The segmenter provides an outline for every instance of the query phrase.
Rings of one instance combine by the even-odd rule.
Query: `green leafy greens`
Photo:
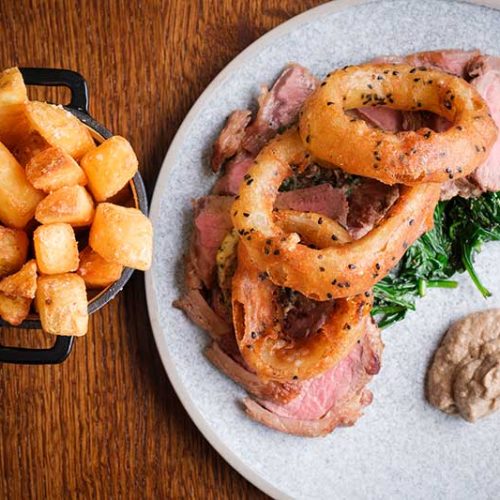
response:
[[[458,286],[457,282],[450,279],[456,273],[467,271],[480,292],[486,297],[491,295],[482,283],[474,268],[474,257],[481,249],[483,243],[500,240],[500,192],[486,194],[476,199],[466,199],[458,197],[438,204],[434,214],[435,226],[433,230],[424,235],[411,246],[396,269],[374,287],[375,305],[372,315],[377,316],[380,328],[384,328],[404,318],[408,310],[415,310],[416,299],[426,294],[427,288],[454,288]]]

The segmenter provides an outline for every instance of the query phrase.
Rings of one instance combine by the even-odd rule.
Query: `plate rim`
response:
[[[186,133],[212,93],[230,74],[248,58],[264,49],[271,40],[283,36],[308,23],[318,16],[329,15],[361,5],[377,2],[381,0],[334,0],[312,8],[287,20],[264,34],[235,56],[215,77],[197,98],[180,125],[169,146],[160,168],[153,192],[150,210],[150,219],[154,228],[158,220],[162,195],[165,189]],[[260,490],[271,497],[279,500],[292,498],[260,475],[242,461],[239,456],[224,444],[213,430],[186,391],[173,360],[170,355],[158,316],[154,280],[153,267],[145,273],[145,287],[148,312],[155,342],[164,369],[171,384],[182,405],[197,428],[208,442],[225,461],[242,476]],[[471,4],[500,10],[500,0],[451,0],[457,3]],[[450,0],[436,0],[448,3]]]

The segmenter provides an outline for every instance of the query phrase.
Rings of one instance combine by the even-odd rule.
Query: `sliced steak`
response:
[[[455,196],[459,196],[463,198],[475,198],[480,196],[484,192],[476,183],[471,180],[471,176],[455,180],[446,182],[441,185],[441,193],[440,200],[448,200],[454,198]]]
[[[256,400],[246,399],[244,402],[246,410],[250,417],[272,428],[288,433],[305,436],[320,436],[331,432],[336,426],[351,425],[360,417],[362,408],[371,402],[372,396],[365,386],[380,369],[380,362],[383,345],[380,338],[380,332],[373,322],[369,319],[365,335],[346,358],[331,369],[318,377],[302,382],[300,394],[287,404],[278,404],[262,399]]]
[[[476,87],[478,91],[488,104],[492,116],[498,128],[500,128],[500,70],[490,69],[481,74],[472,81],[472,85]],[[500,191],[500,136],[493,146],[487,159],[470,177],[473,182],[477,184],[482,191]],[[497,61],[496,65],[500,65]]]
[[[280,209],[290,209],[303,212],[315,212],[334,219],[345,226],[347,221],[348,205],[344,189],[333,188],[330,184],[321,184],[316,186],[279,193],[275,203],[275,208]]]
[[[226,163],[224,175],[218,179],[213,188],[212,193],[217,195],[221,194],[226,195],[236,195],[244,178],[254,161],[254,156],[246,152],[239,152],[233,159]]]
[[[355,110],[358,115],[370,124],[387,131],[394,132],[399,131],[403,129],[403,112],[386,107],[364,107]]]
[[[466,72],[467,72],[468,77],[472,79],[481,76],[490,71],[500,71],[500,57],[479,54],[472,58],[468,63]]]
[[[359,239],[369,232],[373,227],[381,221],[387,212],[399,196],[399,188],[396,186],[389,186],[372,179],[362,178],[357,185],[354,186],[348,199],[349,211],[347,222],[348,229],[354,239]]]
[[[250,123],[252,116],[251,111],[247,110],[234,110],[229,117],[225,125],[214,144],[211,162],[211,167],[214,172],[218,172],[223,163],[228,159],[234,156],[240,149],[242,141],[245,135],[246,126]]]
[[[299,395],[301,388],[300,383],[294,382],[290,382],[282,383],[274,381],[262,381],[245,367],[241,356],[230,356],[215,342],[205,349],[205,354],[210,361],[221,371],[236,383],[243,387],[247,392],[258,398],[278,403],[285,404],[289,402]]]
[[[229,196],[217,196],[211,195],[197,199],[193,202],[194,218],[194,229],[190,253],[193,266],[205,286],[209,289],[212,285],[216,263],[216,254],[223,240],[227,233],[232,227],[232,223],[230,215],[230,209],[233,202],[233,197]]]
[[[469,64],[472,59],[479,55],[479,50],[474,50],[466,51],[455,49],[447,50],[425,51],[409,55],[404,58],[405,62],[413,66],[422,66],[436,68],[441,70],[464,78],[466,77]]]
[[[243,142],[243,148],[255,156],[262,148],[276,133],[280,128],[289,126],[296,121],[300,109],[305,100],[316,88],[318,81],[307,69],[297,64],[290,64],[276,81],[270,90],[264,87],[259,98],[259,109],[255,119],[247,129]]]
[[[198,326],[207,332],[213,339],[224,343],[228,337],[234,337],[232,327],[212,309],[199,290],[190,289],[182,297],[173,302],[173,305],[185,312],[188,317]]]
[[[477,50],[464,51],[457,49],[449,49],[447,50],[440,50],[419,52],[405,56],[382,56],[374,59],[370,62],[379,63],[408,64],[417,67],[423,66],[424,67],[437,69],[462,77],[467,77],[470,62],[481,53]]]

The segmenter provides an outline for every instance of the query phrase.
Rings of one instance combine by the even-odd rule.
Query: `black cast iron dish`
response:
[[[71,92],[71,101],[65,108],[91,129],[92,134],[98,138],[107,139],[113,135],[110,131],[93,119],[88,112],[88,89],[85,79],[78,73],[70,70],[45,68],[19,68],[27,85],[56,86],[64,86],[69,88]],[[23,364],[51,364],[60,363],[66,359],[72,349],[74,337],[68,336],[57,336],[54,344],[51,348],[42,349],[11,347],[0,345],[0,362]],[[89,301],[88,314],[96,312],[109,302],[119,293],[130,278],[133,272],[131,268],[125,268],[119,280],[108,287],[95,297]],[[141,175],[137,172],[130,184],[136,208],[147,214],[147,196]],[[27,318],[18,328],[41,329],[40,320]],[[0,320],[0,326],[12,326]]]

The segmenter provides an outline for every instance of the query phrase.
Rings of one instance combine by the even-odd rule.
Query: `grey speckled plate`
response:
[[[466,277],[462,277],[460,287],[450,291],[432,291],[419,304],[418,310],[402,323],[384,333],[385,350],[382,369],[371,385],[376,398],[355,427],[337,430],[326,438],[308,439],[287,436],[255,424],[244,416],[238,404],[244,392],[215,370],[201,355],[208,339],[171,305],[181,286],[181,259],[190,231],[190,200],[207,192],[214,180],[209,173],[208,154],[210,146],[228,113],[235,108],[248,106],[257,95],[260,83],[271,82],[288,62],[295,61],[307,66],[321,76],[336,67],[360,62],[382,54],[397,54],[437,48],[477,48],[500,55],[500,12],[484,6],[438,0],[404,0],[368,2],[338,0],[312,10],[284,24],[262,38],[242,53],[213,81],[188,114],[165,159],[153,199],[151,215],[156,231],[154,267],[146,276],[148,306],[156,340],[166,371],[187,411],[206,438],[231,465],[261,489],[277,498],[451,498],[455,499],[498,498],[500,493],[500,413],[474,425],[444,415],[430,407],[423,398],[423,383],[427,364],[441,336],[451,322],[466,313],[487,307],[500,307],[500,244],[490,244],[478,259],[478,269],[495,296],[485,302]],[[499,6],[498,2],[489,1],[490,7]]]

